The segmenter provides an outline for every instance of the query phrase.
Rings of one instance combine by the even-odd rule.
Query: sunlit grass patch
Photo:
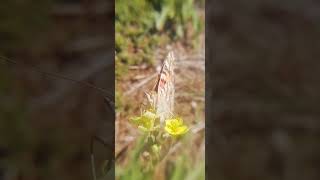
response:
[[[127,66],[145,63],[149,65],[153,64],[155,60],[154,55],[155,49],[162,47],[174,41],[180,41],[190,45],[195,45],[194,41],[202,30],[204,26],[204,22],[200,20],[194,0],[179,0],[175,1],[167,0],[153,0],[149,1],[145,0],[131,0],[133,1],[116,0],[115,16],[116,20],[115,25],[116,70],[116,77],[121,78],[126,72]]]
[[[167,180],[182,180],[180,179],[189,180],[205,180],[205,165],[204,156],[200,154],[194,154],[194,156],[190,156],[190,153],[194,153],[199,150],[195,148],[184,148],[191,146],[190,142],[193,142],[194,138],[190,141],[190,137],[186,136],[186,137],[181,143],[180,148],[177,149],[177,152],[175,152],[159,163],[154,166],[152,171],[147,171],[145,164],[145,159],[141,158],[140,154],[143,153],[145,146],[145,137],[140,137],[135,144],[133,149],[130,149],[130,154],[127,161],[124,165],[116,164],[116,180],[134,180],[138,179],[145,180],[149,180],[156,179],[160,177]],[[148,158],[147,155],[143,158]]]

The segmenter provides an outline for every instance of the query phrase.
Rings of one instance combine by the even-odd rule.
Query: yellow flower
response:
[[[155,113],[150,110],[146,111],[140,116],[138,117],[131,118],[131,121],[138,126],[138,128],[142,130],[147,132],[148,131],[152,131],[154,128],[154,124],[157,117],[158,119],[158,117]]]
[[[183,124],[183,120],[180,118],[173,118],[171,119],[167,119],[166,121],[165,128],[166,132],[167,132],[172,136],[176,137],[184,134],[188,132],[188,130],[189,130],[187,126]]]

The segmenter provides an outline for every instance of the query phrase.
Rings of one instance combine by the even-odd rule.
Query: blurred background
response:
[[[25,67],[36,66],[46,72],[53,72],[77,80],[89,82],[107,90],[110,94],[114,94],[114,1],[99,0],[2,0],[0,6],[0,55],[20,62],[16,65],[5,62],[3,57],[0,58],[0,179],[9,180],[79,179],[87,180],[92,178],[91,174],[89,145],[91,136],[96,135],[105,141],[110,147],[105,147],[100,144],[95,144],[95,152],[97,173],[100,177],[106,160],[114,157],[114,111],[107,108],[102,96],[96,91],[67,81],[46,76],[41,73],[33,71]]]
[[[116,79],[116,143],[115,153],[116,155],[116,179],[132,180],[141,179],[148,179],[197,180],[204,179],[205,172],[204,139],[204,111],[205,79],[204,75],[205,53],[204,31],[205,13],[204,0],[199,1],[189,0],[133,0],[129,1],[121,0],[116,0],[115,21]],[[174,146],[172,151],[162,163],[153,175],[143,173],[141,162],[136,153],[141,146],[139,142],[139,138],[141,134],[137,128],[129,122],[129,118],[140,115],[142,108],[142,103],[146,102],[146,97],[143,93],[150,91],[154,85],[162,64],[169,50],[173,50],[177,56],[175,74],[175,88],[176,92],[175,103],[175,113],[182,117],[187,125],[192,128],[182,141]]]
[[[217,0],[213,2],[206,1],[206,27],[208,31],[207,35],[206,66],[206,117],[207,139],[206,143],[207,171],[207,178],[223,180],[237,179],[242,180],[299,180],[315,180],[320,179],[320,142],[319,102],[320,98],[319,69],[320,46],[319,35],[320,6],[318,2],[310,0],[302,1],[283,0],[279,1],[259,0],[248,0],[244,1],[230,0],[225,1]]]

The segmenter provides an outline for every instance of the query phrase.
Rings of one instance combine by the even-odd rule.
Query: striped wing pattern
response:
[[[167,119],[173,115],[174,103],[174,95],[175,91],[174,84],[174,67],[175,57],[173,53],[174,52],[169,52],[165,60],[164,61],[156,83],[151,94],[147,94],[148,99],[151,104],[156,110],[157,114],[160,116],[160,120],[161,124]]]

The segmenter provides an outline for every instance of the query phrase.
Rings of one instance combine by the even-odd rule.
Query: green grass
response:
[[[126,74],[128,66],[132,65],[136,65],[144,63],[151,65],[154,63],[154,51],[158,48],[162,47],[175,41],[182,41],[187,44],[192,45],[194,41],[202,30],[203,28],[203,24],[198,15],[196,8],[196,3],[192,0],[178,0],[174,1],[168,0],[132,0],[128,1],[122,0],[116,0],[115,17],[115,28],[116,32],[115,37],[116,59],[116,75],[117,79],[121,79],[122,76]]]
[[[173,180],[204,180],[205,178],[205,176],[204,171],[205,173],[204,161],[200,162],[199,162],[196,164],[191,163],[192,161],[187,157],[190,157],[184,154],[179,157],[174,165],[172,172],[172,173],[168,179]]]
[[[196,161],[190,157],[190,152],[184,151],[173,158],[168,159],[166,163],[166,176],[165,174],[167,180],[205,180],[205,163],[203,159],[199,159]],[[153,171],[147,172],[143,171],[146,169],[144,164],[139,157],[143,150],[144,146],[144,137],[141,137],[137,142],[132,150],[130,151],[128,163],[123,166],[123,165],[116,164],[116,174],[117,180],[137,180],[135,179],[144,180],[152,180],[154,176]],[[183,144],[186,145],[191,142],[186,138]]]
[[[130,155],[127,166],[129,168],[124,168],[116,164],[116,175],[117,179],[124,180],[134,180],[138,179],[143,180],[151,179],[151,177],[152,177],[150,173],[142,173],[143,171],[143,165],[139,159],[139,157],[143,150],[145,137],[141,137],[136,144],[135,148],[130,152]]]

